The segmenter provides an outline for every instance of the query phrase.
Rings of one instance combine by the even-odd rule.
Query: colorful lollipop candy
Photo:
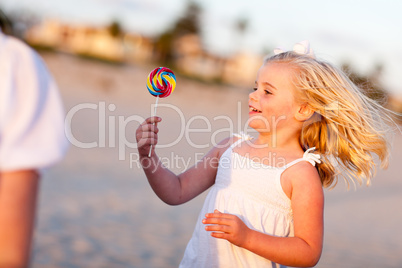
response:
[[[147,79],[147,88],[151,95],[157,97],[154,109],[154,116],[156,116],[157,107],[159,98],[164,98],[170,95],[174,91],[176,84],[176,78],[173,72],[169,68],[163,67],[159,67],[151,71]],[[151,155],[152,145],[151,145],[148,157],[152,156]]]
[[[174,74],[169,68],[163,67],[159,67],[155,69],[149,74],[147,81],[147,88],[150,93],[154,96],[163,98],[168,96],[174,91],[176,84],[176,78]]]

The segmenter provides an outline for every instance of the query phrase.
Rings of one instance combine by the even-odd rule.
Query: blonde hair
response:
[[[289,51],[275,55],[265,59],[264,63],[286,63],[295,70],[293,83],[300,92],[296,96],[297,101],[308,105],[315,111],[312,117],[305,122],[301,132],[300,143],[304,150],[313,147],[320,153],[322,162],[316,166],[324,187],[335,186],[338,181],[338,177],[343,177],[346,181],[349,189],[349,180],[355,183],[355,179],[361,186],[364,180],[369,184],[376,171],[375,158],[373,154],[377,155],[381,163],[382,168],[388,168],[390,149],[389,134],[395,124],[391,116],[392,112],[383,107],[373,100],[364,95],[362,91],[340,70],[329,63],[318,60],[310,56]]]

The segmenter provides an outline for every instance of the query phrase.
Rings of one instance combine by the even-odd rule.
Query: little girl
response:
[[[207,196],[192,237],[188,244],[180,267],[273,267],[296,266],[308,267],[316,265],[320,258],[323,240],[323,209],[324,205],[323,188],[335,185],[339,176],[360,182],[364,179],[369,183],[375,168],[373,152],[378,156],[383,168],[388,165],[389,146],[386,134],[392,121],[388,115],[388,111],[366,96],[339,70],[330,64],[315,58],[307,42],[296,44],[295,51],[284,52],[276,51],[276,55],[266,59],[257,74],[254,91],[249,94],[249,126],[258,131],[258,138],[252,139],[244,135],[227,138],[209,151],[199,163],[179,175],[174,174],[162,165],[154,151],[148,158],[149,146],[157,144],[158,123],[162,119],[158,117],[150,117],[137,129],[136,136],[142,165],[151,186],[159,198],[170,205],[182,204],[192,199],[212,186]]]

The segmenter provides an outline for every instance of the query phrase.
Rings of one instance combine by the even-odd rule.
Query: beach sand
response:
[[[59,86],[66,110],[71,118],[71,132],[75,140],[64,161],[44,172],[38,208],[38,216],[32,262],[32,268],[81,267],[125,267],[164,268],[177,267],[182,257],[186,245],[191,235],[206,193],[183,205],[174,207],[166,205],[155,196],[136,160],[135,143],[134,133],[140,119],[148,117],[155,99],[145,89],[145,80],[151,68],[135,66],[115,66],[82,59],[62,54],[47,53],[42,55]],[[400,229],[402,197],[402,185],[400,160],[402,156],[402,137],[397,135],[394,142],[391,163],[387,171],[379,171],[370,187],[363,186],[347,191],[343,181],[332,191],[325,190],[325,232],[323,253],[318,267],[366,268],[371,267],[402,267],[402,233]],[[178,86],[170,97],[159,101],[158,114],[164,119],[160,124],[160,145],[175,144],[166,148],[157,149],[159,156],[177,173],[194,162],[216,142],[242,129],[247,119],[247,100],[248,90],[225,86],[210,85],[178,77]],[[205,133],[190,133],[181,137],[184,126],[203,129]],[[118,146],[123,140],[130,146]],[[217,135],[216,130],[225,129]],[[79,148],[85,146],[94,148]]]

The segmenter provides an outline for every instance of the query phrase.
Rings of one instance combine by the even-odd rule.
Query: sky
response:
[[[304,40],[309,40],[316,56],[339,65],[346,62],[359,72],[367,73],[373,70],[376,64],[384,64],[383,83],[390,92],[402,96],[402,84],[399,80],[402,75],[402,17],[399,13],[402,9],[402,1],[396,0],[339,0],[335,1],[325,0],[249,0],[245,1],[225,0],[193,0],[202,6],[202,23],[204,44],[209,51],[219,54],[229,54],[241,51],[248,51],[258,53],[269,51],[276,47],[282,47],[289,51],[295,43]],[[126,30],[154,36],[166,30],[183,13],[187,0],[48,0],[0,0],[0,5],[6,12],[26,10],[36,14],[41,17],[55,17],[67,22],[75,23],[100,24],[106,25],[114,19],[120,21]],[[249,22],[244,36],[235,31],[235,22],[243,17]]]

